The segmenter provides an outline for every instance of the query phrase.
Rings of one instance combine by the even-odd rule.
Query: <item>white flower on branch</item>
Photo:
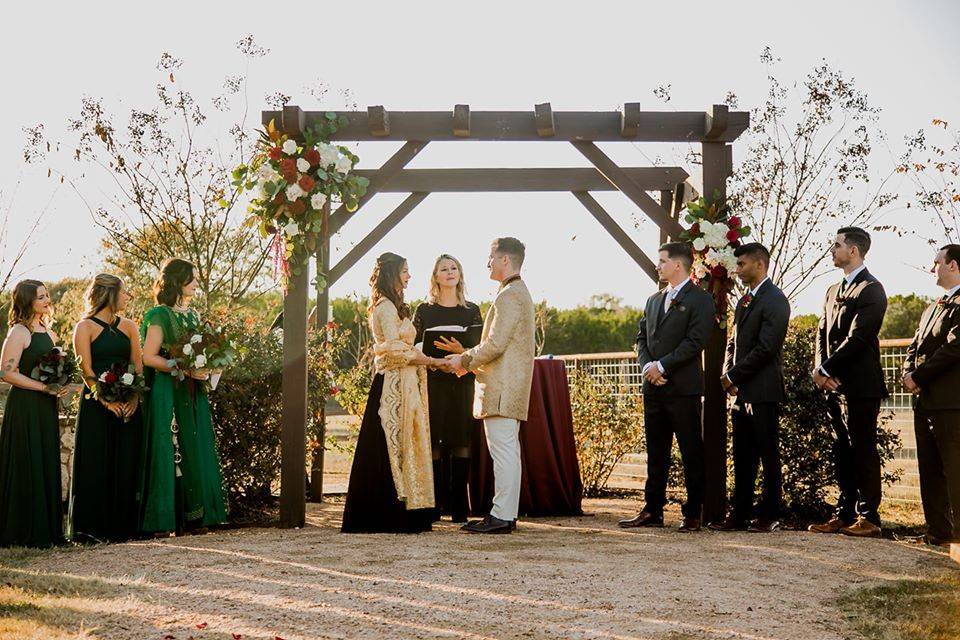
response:
[[[288,139],[283,143],[282,148],[283,152],[289,155],[294,155],[297,150],[297,144],[293,139]]]
[[[304,190],[298,184],[294,183],[286,188],[286,196],[289,202],[293,202],[302,197],[306,194]]]
[[[310,200],[311,206],[314,210],[320,210],[326,202],[327,198],[326,194],[319,192],[313,195]]]
[[[303,158],[298,158],[296,162],[297,169],[301,172],[304,173],[308,172],[310,168],[310,163]]]
[[[353,163],[351,158],[347,156],[342,156],[337,159],[335,167],[338,172],[346,174],[352,169]]]
[[[290,221],[283,227],[283,231],[286,236],[290,237],[294,237],[299,235],[300,231],[299,224],[295,221]]]

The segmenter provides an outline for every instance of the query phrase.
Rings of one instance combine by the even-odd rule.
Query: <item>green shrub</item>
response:
[[[571,405],[573,416],[573,426],[583,487],[585,496],[594,496],[603,492],[616,465],[628,454],[643,451],[642,397],[638,395],[626,395],[617,383],[594,378],[584,371],[575,371],[570,378]]]
[[[357,364],[349,368],[342,370],[336,374],[336,382],[338,390],[335,397],[339,405],[352,416],[362,416],[367,400],[373,377],[373,365],[370,351],[366,351],[361,357]]]

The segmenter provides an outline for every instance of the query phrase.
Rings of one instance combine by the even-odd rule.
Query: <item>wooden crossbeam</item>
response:
[[[606,178],[640,208],[662,229],[666,229],[669,236],[678,237],[683,230],[677,221],[670,218],[669,213],[647,194],[642,188],[632,181],[627,173],[617,165],[592,142],[580,141],[570,143],[587,158]]]
[[[654,264],[597,201],[587,192],[580,191],[572,193],[615,240],[655,283],[659,283],[659,275]]]
[[[635,138],[639,132],[639,128],[641,115],[641,107],[640,103],[625,103],[621,117],[621,136],[624,138]]]
[[[535,118],[537,133],[539,137],[552,137],[556,135],[555,124],[551,104],[549,102],[535,105]]]
[[[704,138],[713,141],[718,140],[726,130],[729,125],[729,108],[725,105],[714,105],[705,113],[704,126],[705,131]]]
[[[706,139],[705,115],[703,111],[679,112],[636,111],[636,130],[627,127],[628,136],[624,134],[623,122],[624,114],[618,111],[553,111],[555,134],[547,140],[565,141],[584,140],[588,141],[689,142],[711,141],[732,142],[749,127],[749,112],[729,112],[726,128],[714,139]],[[338,141],[404,141],[411,140],[432,141],[479,140],[526,141],[545,140],[538,132],[536,120],[529,111],[471,111],[469,139],[456,135],[451,124],[451,111],[389,111],[389,135],[374,135],[370,130],[368,113],[364,111],[334,112],[347,118],[347,122],[332,138]],[[326,111],[304,111],[304,126],[301,131],[325,117]],[[264,125],[273,118],[280,122],[281,111],[264,111],[262,115]]]
[[[441,192],[540,192],[563,191],[616,191],[616,187],[594,167],[573,168],[553,168],[473,168],[451,169],[405,169],[396,174],[389,182],[378,189],[382,193],[406,193],[418,191]],[[650,191],[672,189],[688,177],[686,171],[678,167],[641,167],[623,169],[627,176],[642,189]],[[372,178],[377,174],[377,170],[357,170],[356,175]]]
[[[469,105],[463,104],[459,104],[454,106],[453,123],[453,133],[456,138],[468,138],[470,135],[470,109]]]
[[[327,275],[328,288],[338,280],[374,246],[421,202],[428,196],[429,192],[417,192],[411,194],[402,202],[342,258],[332,267]]]
[[[374,136],[381,137],[389,135],[390,131],[389,117],[385,109],[381,104],[377,106],[367,106],[369,132]]]
[[[368,176],[370,180],[366,194],[358,201],[358,209],[362,207],[375,195],[421,151],[427,144],[426,142],[408,141],[376,171]],[[330,216],[329,225],[329,235],[336,234],[352,214],[346,210],[346,206],[342,205]]]

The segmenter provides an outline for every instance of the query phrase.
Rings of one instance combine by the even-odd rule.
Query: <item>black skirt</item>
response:
[[[381,373],[374,377],[365,409],[356,447],[350,477],[341,531],[345,533],[415,533],[431,530],[434,517],[434,509],[407,510],[405,504],[398,499],[392,475],[385,436],[379,415],[379,410],[384,378]]]
[[[477,428],[478,422],[473,416],[474,388],[474,376],[470,374],[459,379],[455,375],[435,372],[430,372],[428,383],[429,411],[431,442],[434,451],[461,448],[469,448],[472,440],[473,429]]]

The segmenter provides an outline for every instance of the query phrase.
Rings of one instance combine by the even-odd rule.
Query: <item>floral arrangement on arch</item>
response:
[[[751,232],[750,226],[743,226],[742,221],[739,217],[730,215],[729,208],[725,205],[720,206],[715,202],[708,202],[703,197],[687,204],[685,222],[691,226],[681,234],[679,238],[692,244],[694,256],[693,279],[711,293],[714,299],[718,321],[721,327],[725,327],[730,295],[735,285],[732,275],[736,268],[736,259],[734,251]]]
[[[345,117],[329,111],[321,120],[305,132],[303,141],[299,142],[278,131],[272,120],[262,132],[250,164],[241,164],[233,170],[233,183],[239,194],[246,190],[256,192],[248,209],[251,214],[245,224],[258,229],[263,238],[272,238],[271,248],[274,262],[274,275],[280,279],[286,289],[290,275],[300,275],[317,247],[317,234],[323,231],[323,208],[335,201],[344,205],[348,212],[355,211],[369,184],[369,180],[351,173],[359,158],[345,147],[330,144],[330,139],[346,121]],[[321,287],[325,286],[325,273],[317,276]]]

